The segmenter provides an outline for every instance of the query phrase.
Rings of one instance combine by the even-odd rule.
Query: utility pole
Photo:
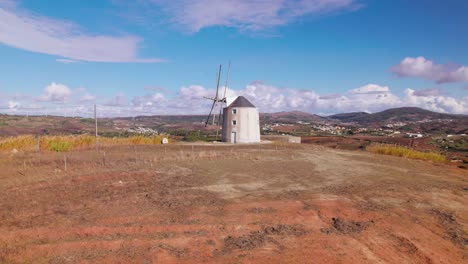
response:
[[[94,111],[95,127],[95,135],[97,139],[98,136],[98,126],[97,117],[96,104],[94,104]]]
[[[98,128],[97,115],[97,111],[96,104],[94,104],[94,114],[95,124],[95,128],[96,144],[96,150],[98,150]]]

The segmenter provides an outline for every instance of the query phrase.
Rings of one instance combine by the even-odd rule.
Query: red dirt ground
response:
[[[468,196],[468,173],[464,170],[442,164],[369,154],[364,152],[337,150],[311,145],[188,145],[117,147],[94,151],[80,151],[68,153],[34,153],[0,154],[0,263],[464,263],[468,261],[467,244],[468,210],[466,203]]]
[[[377,136],[372,136],[357,135],[353,136],[349,136],[345,137],[337,136],[324,136],[320,137],[314,136],[306,137],[302,137],[302,143],[315,144],[323,145],[334,148],[343,149],[356,149],[363,148],[372,142],[377,143],[393,144],[407,147],[411,147],[420,150],[429,150],[436,151],[440,150],[435,146],[428,143],[433,139],[428,137],[424,138],[411,138],[399,137]]]

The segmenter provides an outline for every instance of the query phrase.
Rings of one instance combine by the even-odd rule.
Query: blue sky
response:
[[[0,111],[6,113],[44,113],[89,116],[94,102],[100,107],[103,116],[132,115],[206,113],[210,102],[202,97],[214,94],[216,71],[219,64],[224,64],[223,85],[228,61],[232,62],[228,96],[244,95],[264,112],[298,110],[321,114],[355,111],[373,112],[392,107],[415,106],[442,112],[468,114],[468,2],[461,0],[436,1],[426,0],[402,1],[352,0],[198,0],[150,0],[68,1],[0,0]]]

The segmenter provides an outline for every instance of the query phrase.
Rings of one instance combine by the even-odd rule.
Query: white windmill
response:
[[[219,67],[217,82],[216,93],[214,98],[205,97],[205,98],[213,101],[213,103],[205,124],[206,127],[209,122],[210,118],[213,112],[212,125],[215,125],[216,115],[213,111],[214,108],[216,112],[217,103],[220,103],[220,108],[217,125],[216,140],[218,136],[219,127],[222,123],[222,141],[234,143],[256,143],[260,142],[260,130],[258,109],[243,96],[239,96],[231,100],[227,100],[226,95],[228,84],[230,68],[230,62],[229,65],[223,97],[219,97],[219,85],[222,66]],[[223,122],[221,122],[221,113],[223,117]],[[227,107],[223,107],[225,103]]]

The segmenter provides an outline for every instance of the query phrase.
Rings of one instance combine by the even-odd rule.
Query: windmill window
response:
[[[232,120],[232,125],[236,125],[237,123],[237,121],[236,120]]]
[[[237,113],[237,109],[232,109],[232,114],[236,114]]]

